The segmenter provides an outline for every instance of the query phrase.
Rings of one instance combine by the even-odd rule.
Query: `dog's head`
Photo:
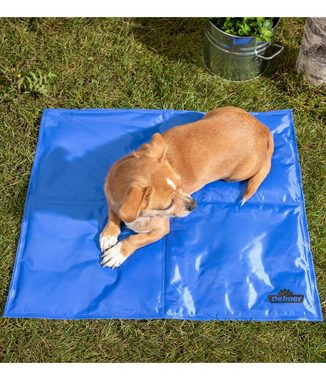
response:
[[[195,207],[196,203],[191,196],[183,191],[181,185],[181,179],[171,166],[169,162],[166,158],[166,154],[168,147],[162,135],[155,133],[150,143],[144,145],[137,151],[133,153],[134,159],[138,161],[133,174],[133,179],[126,191],[119,213],[122,220],[128,223],[132,222],[139,216],[176,216],[180,217],[188,215]]]

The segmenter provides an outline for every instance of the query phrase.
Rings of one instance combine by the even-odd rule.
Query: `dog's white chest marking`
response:
[[[135,232],[140,233],[145,233],[151,231],[150,225],[151,223],[151,217],[138,217],[136,220],[130,223],[125,223],[127,227]]]
[[[169,185],[170,186],[175,190],[176,189],[176,185],[175,184],[170,178],[166,178],[166,181]]]

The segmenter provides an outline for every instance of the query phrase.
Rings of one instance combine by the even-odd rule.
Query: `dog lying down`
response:
[[[242,205],[254,194],[271,169],[271,159],[274,147],[273,138],[268,128],[247,112],[239,108],[228,106],[209,111],[201,120],[172,128],[161,134],[155,133],[149,143],[142,145],[139,149],[116,162],[110,170],[105,182],[105,192],[109,208],[108,221],[100,236],[100,245],[103,256],[102,265],[114,268],[119,266],[137,249],[161,239],[170,231],[170,217],[186,217],[197,205],[191,194],[202,188],[206,184],[216,180],[237,181],[249,180],[242,199]],[[118,242],[121,220],[136,234]]]

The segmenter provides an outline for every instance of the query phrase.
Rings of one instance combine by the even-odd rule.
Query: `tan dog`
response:
[[[114,268],[122,264],[135,250],[158,240],[170,232],[169,216],[187,216],[197,205],[190,195],[208,183],[218,180],[235,181],[249,180],[243,199],[242,204],[252,196],[270,171],[274,144],[270,131],[252,115],[236,107],[223,107],[207,113],[203,119],[196,122],[175,127],[162,134],[155,133],[150,143],[142,145],[139,150],[132,153],[118,161],[111,168],[105,182],[105,191],[109,207],[108,222],[100,236],[100,244],[103,255],[102,265]],[[127,227],[138,233],[118,243],[121,221],[125,222]]]

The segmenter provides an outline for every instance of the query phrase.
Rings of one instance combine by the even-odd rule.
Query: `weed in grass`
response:
[[[49,91],[49,87],[50,81],[56,77],[56,75],[50,71],[49,73],[45,74],[40,71],[42,70],[36,70],[36,72],[31,71],[24,75],[17,73],[16,77],[18,78],[17,85],[19,91],[24,92],[30,93],[34,95],[47,95]]]

